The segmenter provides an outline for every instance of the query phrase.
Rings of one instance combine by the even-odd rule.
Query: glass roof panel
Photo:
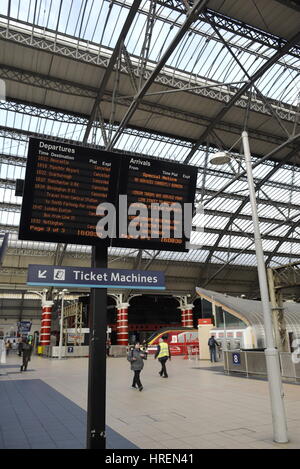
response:
[[[55,37],[66,34],[72,37],[67,39],[76,43],[79,38],[103,47],[114,47],[132,1],[116,2],[92,0],[77,1],[69,0],[2,0],[0,4],[0,15],[9,15],[12,19],[29,23],[28,30],[34,32],[33,24],[40,32],[46,29],[52,30]],[[245,80],[246,74],[217,36],[210,25],[199,20],[192,27],[175,50],[166,65],[174,76],[176,68],[190,84],[200,80],[226,82]],[[268,233],[272,236],[285,236],[290,230],[290,221],[297,220],[297,210],[294,206],[300,206],[300,168],[283,167],[274,173],[258,193],[262,203],[258,204],[259,216],[284,222],[281,227],[278,223],[261,223],[262,234]],[[15,197],[11,181],[24,177],[25,165],[20,161],[13,161],[13,157],[27,157],[27,135],[16,134],[6,138],[0,135],[0,181],[0,226],[18,226],[20,214],[18,210],[22,198]],[[58,119],[1,109],[0,118],[2,125],[24,131],[37,132],[56,137],[82,141],[86,122],[73,123],[67,120]],[[192,143],[146,133],[136,133],[126,130],[118,142],[117,149],[181,162],[185,160],[192,147]],[[297,105],[296,96],[299,91],[299,74],[295,58],[287,54],[255,84],[264,95],[281,102]],[[156,16],[149,51],[149,60],[155,62],[160,58],[186,17],[168,8],[157,5]],[[274,50],[221,29],[221,33],[249,75],[253,75],[274,52]],[[206,201],[210,198],[213,191],[217,192],[232,178],[232,169],[238,167],[234,161],[228,169],[205,167],[205,152],[200,148],[193,156],[191,162],[199,167],[198,185],[200,197],[202,186]],[[240,178],[220,195],[205,204],[206,209],[228,212],[235,216],[248,192],[246,178]],[[143,45],[146,17],[144,13],[148,11],[149,2],[144,1],[135,19],[125,42],[129,53],[139,57]],[[160,253],[160,258],[199,262],[205,261],[209,250],[193,250],[189,253]],[[219,245],[225,249],[239,249],[249,245],[248,236],[229,236],[225,232]],[[230,219],[219,214],[207,216],[207,228],[223,230]],[[252,221],[235,218],[229,229],[253,233]],[[273,169],[274,162],[266,162],[253,170],[256,184]],[[212,247],[219,237],[214,233],[193,233],[195,240]],[[286,241],[277,249],[280,253],[298,253],[299,243]],[[89,143],[103,145],[102,132],[98,128],[90,138]],[[111,249],[109,253],[117,255],[136,256],[136,250]],[[255,263],[255,256],[245,254],[232,262]],[[264,238],[263,243],[266,250],[276,249],[277,241]],[[72,253],[89,253],[88,247],[67,246]],[[241,214],[251,215],[250,203],[241,209]],[[227,257],[229,252],[218,252],[218,262]],[[42,243],[33,243],[32,246],[46,246]],[[289,237],[296,236],[297,231]]]

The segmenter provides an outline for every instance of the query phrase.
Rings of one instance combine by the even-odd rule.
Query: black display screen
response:
[[[112,241],[114,246],[135,247],[141,249],[150,249],[182,251],[187,251],[186,244],[190,235],[191,219],[187,220],[189,226],[185,233],[184,226],[185,218],[189,215],[183,204],[188,204],[192,207],[194,202],[197,174],[197,168],[191,166],[149,158],[131,157],[125,156],[121,162],[121,171],[122,177],[119,184],[119,193],[127,195],[127,212],[130,204],[136,204],[136,209],[127,214],[127,234],[119,226],[119,238]],[[141,232],[141,237],[136,240],[130,234],[130,223],[139,223],[136,232]],[[158,208],[162,208],[162,204],[175,204],[171,207],[170,214],[168,208],[164,213]],[[142,209],[139,211],[139,204]]]
[[[19,233],[19,239],[89,245],[103,243],[117,247],[179,251],[187,251],[185,242],[189,240],[191,218],[187,224],[189,229],[185,229],[187,213],[184,203],[193,206],[197,176],[197,168],[172,162],[140,157],[132,157],[55,141],[30,138]],[[108,211],[96,212],[98,205],[109,202],[114,210],[110,217],[106,217]],[[103,219],[103,226],[99,228],[99,222]],[[109,237],[105,237],[106,232],[110,232]],[[99,233],[105,234],[101,239]]]
[[[31,138],[29,144],[19,235],[19,239],[93,245],[103,241],[98,238],[95,227],[99,218],[96,214],[96,208],[102,202],[107,202],[115,203],[116,192],[119,170],[119,159],[117,155],[103,151],[52,141],[35,139]]]

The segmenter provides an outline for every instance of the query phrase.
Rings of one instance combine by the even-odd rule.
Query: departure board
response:
[[[105,242],[97,236],[96,227],[99,217],[96,213],[97,206],[103,202],[115,203],[116,191],[119,169],[119,157],[111,153],[55,141],[31,138],[29,144],[19,235],[19,239],[92,245]],[[111,242],[107,238],[106,243]]]
[[[121,175],[119,186],[119,194],[127,194],[127,224],[122,219],[122,227],[119,220],[119,237],[113,240],[113,246],[176,251],[187,251],[186,244],[189,239],[192,219],[188,217],[187,205],[189,205],[191,214],[194,201],[197,177],[197,167],[149,158],[124,156],[121,161]],[[156,210],[156,206],[168,205],[173,204],[170,208],[170,213]],[[130,230],[130,225],[133,225],[133,232]],[[135,237],[137,233],[141,233],[139,237]],[[122,208],[122,213],[126,212]]]
[[[27,240],[86,245],[106,244],[107,246],[178,251],[187,251],[185,243],[189,240],[191,225],[191,218],[185,206],[189,205],[191,215],[194,200],[197,175],[197,168],[168,161],[149,158],[128,156],[51,140],[30,138],[29,145],[19,233],[19,239]]]

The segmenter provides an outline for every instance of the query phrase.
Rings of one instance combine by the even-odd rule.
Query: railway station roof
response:
[[[299,106],[300,10],[295,1],[273,0],[254,1],[202,0],[193,3],[186,0],[128,0],[118,1],[34,0],[27,2],[4,0],[0,6],[0,78],[5,84],[6,98],[0,101],[0,231],[10,233],[7,269],[17,269],[16,257],[21,253],[31,255],[33,264],[44,251],[49,257],[51,263],[65,255],[89,258],[90,247],[19,241],[17,236],[22,198],[14,196],[15,180],[24,177],[29,136],[45,136],[78,144],[191,164],[198,167],[196,203],[204,206],[204,217],[194,217],[192,239],[202,248],[184,253],[157,252],[110,248],[110,259],[132,258],[135,266],[139,255],[147,265],[155,259],[164,262],[167,269],[171,261],[180,261],[187,266],[194,262],[201,268],[210,264],[254,267],[256,262],[248,187],[242,159],[241,132],[246,129],[249,135],[263,246],[267,265],[275,266],[299,260],[300,246],[299,230],[300,212]],[[209,164],[209,155],[220,150],[228,150],[234,157],[230,165],[217,167]],[[202,233],[194,231],[200,222],[205,227]]]

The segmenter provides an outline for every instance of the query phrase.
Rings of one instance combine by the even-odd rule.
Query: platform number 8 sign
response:
[[[235,365],[240,365],[240,354],[238,353],[233,353],[232,358],[234,366]]]

